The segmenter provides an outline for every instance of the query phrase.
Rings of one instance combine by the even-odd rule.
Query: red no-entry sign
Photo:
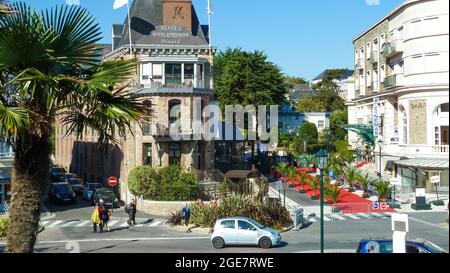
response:
[[[112,187],[116,186],[118,183],[118,179],[115,177],[110,177],[107,182],[108,182],[108,185]]]

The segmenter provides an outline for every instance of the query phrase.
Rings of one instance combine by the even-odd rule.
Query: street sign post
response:
[[[395,178],[391,178],[390,181],[390,185],[392,186],[393,190],[393,202],[392,200],[393,206],[395,206],[396,202],[395,204],[396,195],[395,197],[397,187],[400,187],[401,185],[401,179],[396,177]]]
[[[434,184],[436,192],[437,198],[437,202],[439,202],[439,198],[438,187],[440,183],[440,176],[432,176],[431,179],[431,183]]]
[[[108,185],[112,188],[113,194],[114,192],[114,187],[117,186],[118,182],[118,179],[116,177],[112,176],[110,177],[109,177],[107,181]],[[112,211],[113,213],[114,211],[114,202],[113,200]]]
[[[393,253],[406,253],[406,233],[409,232],[409,228],[408,215],[406,214],[399,214],[395,213],[391,215],[391,220],[393,235]]]

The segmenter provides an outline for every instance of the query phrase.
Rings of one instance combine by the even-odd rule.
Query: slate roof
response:
[[[308,84],[295,84],[293,89],[289,95],[289,100],[298,100],[305,96],[313,96],[317,95],[318,91],[317,90],[313,90]]]
[[[354,74],[354,70],[352,70],[346,69],[342,76],[338,79],[340,80],[344,80],[348,78]],[[323,79],[326,74],[331,70],[327,69],[321,73],[313,79],[313,81],[317,81]]]
[[[163,9],[162,0],[134,0],[130,7],[131,27],[131,39],[133,44],[140,45],[155,45],[160,43],[157,38],[153,37],[151,34],[157,27],[163,25]],[[206,28],[200,25],[194,6],[192,6],[192,36],[183,41],[183,45],[208,45],[207,35],[203,32]],[[114,50],[123,46],[129,44],[129,38],[128,15],[122,25],[118,24],[113,25],[113,33],[121,38],[115,41]]]

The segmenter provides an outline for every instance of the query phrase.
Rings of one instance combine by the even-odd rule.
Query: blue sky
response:
[[[229,47],[241,47],[246,50],[261,50],[266,52],[270,60],[280,66],[287,75],[304,77],[310,80],[327,68],[352,68],[353,60],[353,50],[352,39],[364,30],[372,25],[405,0],[213,0],[214,12],[212,23],[212,37],[214,45],[222,49]],[[122,23],[126,15],[126,7],[116,11],[111,8],[115,0],[80,0],[81,5],[89,9],[95,16],[102,29],[104,37],[102,42],[111,44],[111,27],[113,23]],[[24,0],[36,9],[41,9],[54,6],[58,4],[65,4],[67,0]],[[202,24],[207,24],[207,0],[193,0]]]

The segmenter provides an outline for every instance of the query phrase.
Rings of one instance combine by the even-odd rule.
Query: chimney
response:
[[[162,0],[163,6],[163,25],[171,25],[180,26],[184,27],[187,31],[192,33],[192,0]]]

